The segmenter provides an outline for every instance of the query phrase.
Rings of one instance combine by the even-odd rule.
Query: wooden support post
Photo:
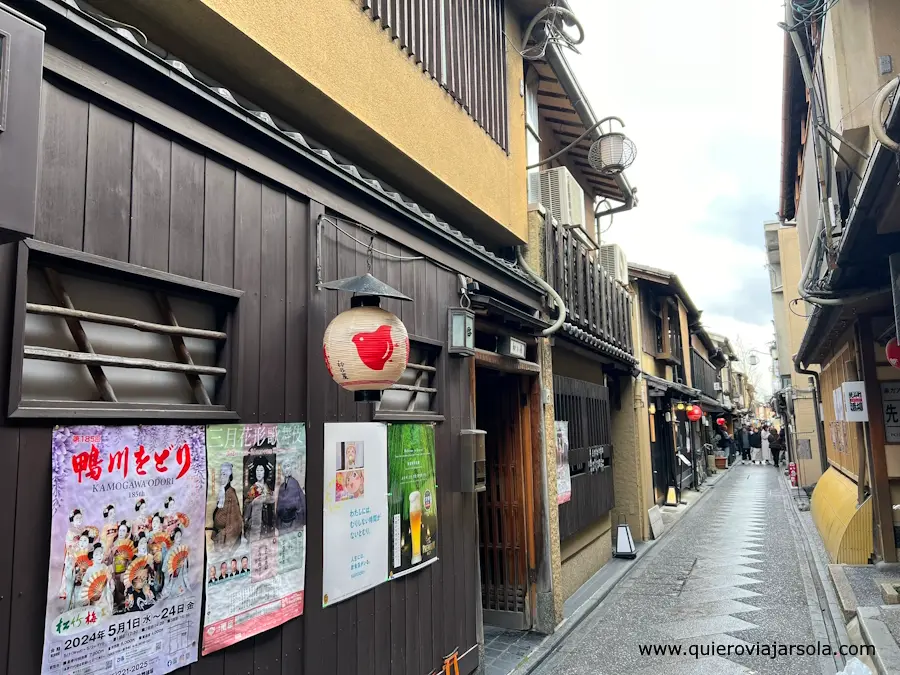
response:
[[[199,374],[186,372],[185,375],[190,385],[197,403],[203,405],[213,405]],[[180,362],[189,365],[194,365],[191,355],[181,335],[171,334],[170,338],[176,355]],[[161,293],[156,293],[155,297],[165,321],[172,327],[180,327],[171,306],[168,297]]]
[[[869,412],[869,442],[871,449],[871,457],[870,471],[873,494],[873,515],[876,523],[875,538],[876,548],[885,562],[897,562],[896,548],[893,527],[892,502],[886,462],[884,422],[879,412],[881,408],[881,390],[878,382],[871,317],[862,315],[858,320],[858,330],[859,350]]]
[[[49,268],[42,268],[51,291],[58,303],[69,310],[75,309],[70,297],[56,271]],[[101,365],[85,364],[103,400],[109,402],[117,402],[116,396],[103,370]],[[91,344],[78,318],[72,317],[65,317],[65,321],[78,349],[89,354],[95,353]]]

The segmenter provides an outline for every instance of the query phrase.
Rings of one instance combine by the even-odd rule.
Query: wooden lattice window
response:
[[[438,412],[438,387],[437,380],[438,366],[441,348],[439,343],[425,340],[421,338],[410,338],[410,353],[407,367],[402,376],[393,387],[383,392],[381,400],[376,406],[375,420],[414,421],[443,421],[444,417]]]
[[[66,418],[191,419],[220,420],[238,419],[232,409],[229,372],[235,340],[231,340],[240,291],[31,240],[19,244],[11,376],[8,412],[11,418]]]

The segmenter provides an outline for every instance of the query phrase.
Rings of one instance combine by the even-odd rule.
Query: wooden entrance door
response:
[[[480,539],[479,546],[482,598],[485,623],[516,629],[531,628],[531,592],[535,559],[532,479],[531,471],[532,461],[531,404],[526,387],[527,380],[521,376],[478,368],[476,378],[476,416],[478,427],[486,431],[487,488],[478,497]]]
[[[671,483],[672,474],[671,461],[674,450],[671,423],[665,420],[665,413],[661,404],[657,403],[658,410],[655,415],[650,416],[653,425],[651,447],[651,463],[653,475],[653,482],[656,502],[661,503],[665,499],[668,487]]]

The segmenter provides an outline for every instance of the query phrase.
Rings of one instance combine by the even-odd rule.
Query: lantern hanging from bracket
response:
[[[400,378],[406,369],[409,353],[409,339],[406,327],[398,317],[380,307],[380,298],[390,298],[408,302],[412,299],[367,273],[359,276],[323,283],[322,289],[353,293],[351,309],[337,315],[329,324],[323,336],[323,348],[326,365],[334,381],[345,389],[354,392],[355,401],[379,401],[383,390],[391,388]]]

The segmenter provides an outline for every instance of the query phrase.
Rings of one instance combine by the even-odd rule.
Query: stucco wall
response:
[[[190,2],[148,2],[144,0],[98,0],[94,4],[119,19],[140,27],[151,39],[225,84],[382,177],[448,220],[457,217],[456,226],[488,243],[522,244],[527,237],[524,102],[519,90],[523,75],[522,58],[505,40],[508,77],[509,154],[496,144],[442,88],[401,50],[396,42],[352,0],[201,0]],[[520,40],[519,22],[508,15],[505,30],[512,43]]]
[[[799,298],[798,287],[801,270],[799,243],[799,233],[797,227],[780,227],[778,232],[783,284],[783,303],[781,314],[786,336],[785,351],[789,360],[786,364],[780,364],[783,372],[790,372],[796,397],[794,402],[796,426],[794,431],[796,439],[810,439],[812,459],[798,460],[799,480],[803,486],[814,485],[822,474],[819,446],[812,395],[803,391],[810,388],[808,375],[793,372],[792,357],[799,349],[806,326],[806,319],[802,316],[806,313],[804,303],[796,303],[791,311],[790,302]],[[779,334],[779,347],[781,338]]]
[[[561,551],[562,555],[562,570],[560,594],[564,600],[568,599],[610,559],[612,554],[611,541],[611,519],[608,513],[592,526],[563,542]]]

